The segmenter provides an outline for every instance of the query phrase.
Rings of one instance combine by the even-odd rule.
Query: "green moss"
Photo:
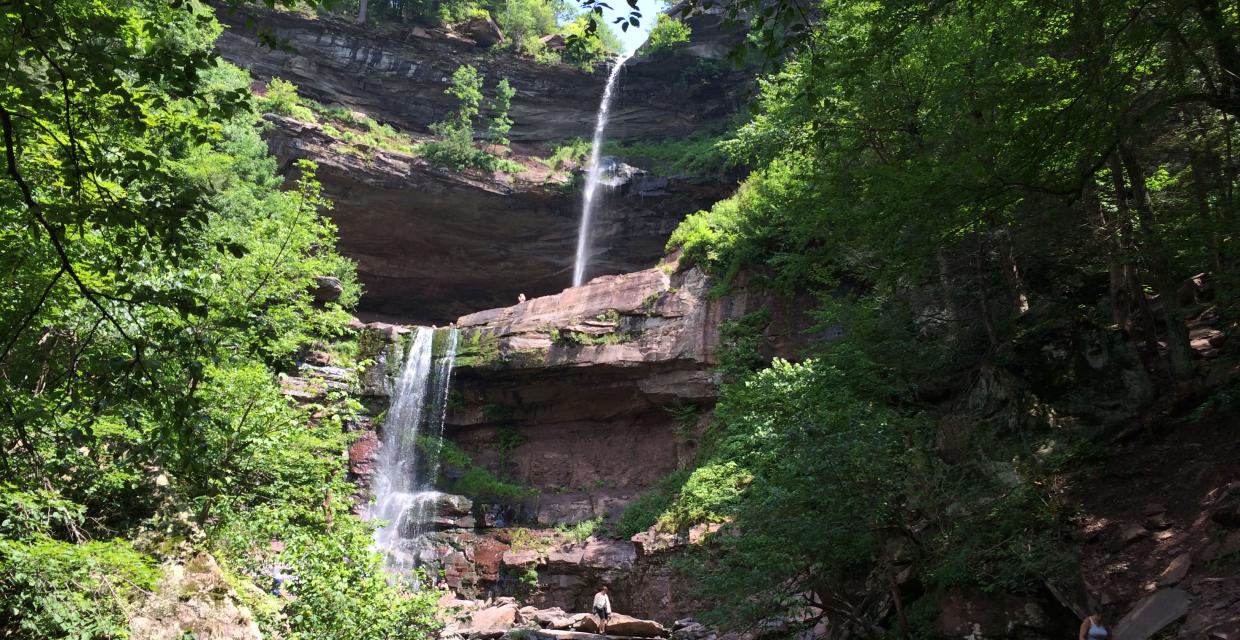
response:
[[[552,331],[551,338],[554,344],[567,347],[605,345],[618,344],[631,341],[637,338],[637,334],[630,332],[620,332],[616,331],[600,334],[593,334],[570,330],[557,330]]]
[[[583,542],[595,533],[600,527],[602,523],[602,517],[597,517],[572,524],[558,524],[555,528],[558,533],[566,537],[573,542]]]
[[[497,365],[503,362],[498,336],[484,329],[463,329],[458,346],[458,351],[456,360],[457,366],[478,368]]]

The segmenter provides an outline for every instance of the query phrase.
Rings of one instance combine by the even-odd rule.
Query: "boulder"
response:
[[[524,569],[528,569],[536,566],[542,562],[542,555],[539,551],[532,549],[528,549],[516,551],[510,549],[505,551],[502,557],[503,566]],[[563,611],[558,612],[563,616]]]
[[[599,633],[599,627],[598,620],[593,614],[587,613],[582,613],[572,616],[574,621],[572,625],[571,629],[575,631],[590,633]]]
[[[496,638],[501,636],[516,624],[521,621],[518,608],[515,604],[505,603],[500,605],[487,607],[474,612],[471,616],[467,625],[458,631],[463,635],[474,635],[484,638]]]
[[[647,530],[634,535],[631,539],[639,556],[646,556],[668,551],[685,544],[687,540],[679,534],[659,532],[654,526]]]
[[[675,640],[715,640],[717,633],[710,628],[690,618],[674,621],[671,637]]]
[[[490,47],[505,40],[502,30],[494,20],[486,16],[477,16],[460,26],[460,30],[479,45],[485,47]]]
[[[562,34],[552,34],[539,38],[545,49],[553,51],[564,51],[567,47],[567,42],[565,38]]]
[[[553,548],[546,553],[547,565],[552,568],[561,568],[576,567],[581,564],[584,553],[584,548],[574,545],[564,545],[562,546]]]
[[[1120,538],[1126,544],[1131,544],[1149,536],[1149,532],[1143,525],[1136,523],[1125,523],[1120,530]]]
[[[203,640],[261,640],[262,636],[255,619],[238,594],[231,586],[213,557],[205,553],[200,553],[184,563],[167,563],[162,568],[162,577],[157,588],[142,601],[129,619],[129,637],[135,640],[177,640],[184,637],[191,637]]]
[[[669,636],[669,630],[657,621],[636,618],[622,614],[613,613],[606,624],[606,632],[610,635],[617,635],[647,638],[664,638]]]
[[[1178,587],[1160,590],[1142,599],[1115,627],[1115,637],[1125,640],[1147,640],[1169,625],[1184,617],[1188,611],[1189,595]]]
[[[531,620],[542,627],[551,626],[553,622],[567,617],[567,613],[562,609],[558,607],[554,607],[546,609],[537,609],[533,607],[528,607],[521,610],[522,614],[527,620]],[[567,625],[563,627],[567,629]]]
[[[321,304],[338,301],[343,293],[343,287],[339,278],[332,276],[317,276],[313,279],[315,283],[312,289],[312,294],[316,303]]]
[[[586,632],[555,629],[541,629],[533,633],[535,637],[545,640],[610,640],[610,636],[601,635],[591,632]]]
[[[1218,524],[1230,528],[1240,528],[1240,498],[1233,496],[1224,501],[1221,507],[1217,508],[1211,515],[1211,519]]]
[[[1191,555],[1188,553],[1183,553],[1173,559],[1166,569],[1161,574],[1157,583],[1161,587],[1167,587],[1176,585],[1184,579],[1191,567]]]
[[[589,630],[592,632],[597,631],[597,626],[593,621],[593,615],[586,613],[578,613],[574,614],[568,614],[561,616],[551,616],[546,626],[552,629],[561,630],[567,630],[578,629],[584,620],[591,620]]]
[[[435,515],[447,518],[454,518],[471,515],[473,507],[473,501],[469,498],[465,496],[446,493],[440,493],[435,499]]]

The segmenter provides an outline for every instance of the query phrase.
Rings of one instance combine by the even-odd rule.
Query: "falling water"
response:
[[[610,72],[600,104],[593,134],[590,158],[584,190],[581,216],[577,243],[572,286],[579,286],[583,283],[586,267],[589,260],[589,251],[590,229],[596,194],[602,173],[600,156],[611,100],[620,70],[632,53],[619,56]]]
[[[446,349],[436,363],[433,352],[434,330],[418,326],[411,342],[393,392],[392,403],[383,426],[383,440],[379,455],[375,484],[376,503],[369,510],[368,517],[386,523],[375,531],[375,545],[385,556],[388,568],[399,572],[413,568],[413,558],[409,551],[410,544],[423,534],[428,510],[439,495],[432,487],[438,470],[438,456],[433,454],[426,462],[418,459],[419,436],[441,437],[447,408],[447,400],[458,337],[457,329],[449,329]]]

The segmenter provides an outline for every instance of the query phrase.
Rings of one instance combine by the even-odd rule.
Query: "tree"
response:
[[[365,524],[348,515],[345,504],[320,505],[324,486],[344,494],[345,478],[339,455],[347,439],[337,412],[293,407],[280,395],[275,374],[290,367],[299,348],[339,337],[358,294],[353,265],[334,251],[335,229],[326,218],[312,162],[297,165],[296,187],[286,190],[259,132],[246,73],[217,60],[211,46],[220,29],[207,7],[193,3],[57,1],[15,4],[0,15],[0,32],[8,46],[0,56],[0,128],[4,145],[0,203],[0,279],[10,293],[0,304],[0,467],[11,483],[0,485],[5,520],[0,555],[1,634],[19,637],[108,637],[124,635],[126,598],[155,586],[154,559],[129,541],[143,532],[164,532],[223,555],[231,566],[257,564],[252,535],[229,537],[229,531],[297,536],[303,549],[365,572],[374,567]],[[349,593],[347,612],[372,621],[361,638],[428,636],[432,603],[375,580],[358,580]],[[265,631],[319,638],[340,630],[309,616],[293,616],[288,623],[264,618]],[[338,276],[345,291],[338,302],[316,305],[310,292],[316,276]],[[329,584],[344,568],[307,563],[306,584]]]
[[[513,123],[508,113],[515,91],[506,78],[500,80],[496,87],[495,96],[489,104],[491,111],[495,114],[491,119],[488,129],[488,136],[496,144],[504,146],[509,143],[507,136]]]

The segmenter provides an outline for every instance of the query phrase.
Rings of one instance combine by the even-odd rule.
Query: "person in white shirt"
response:
[[[595,594],[593,601],[593,614],[599,618],[599,634],[605,633],[607,622],[612,612],[607,586],[603,586],[598,593]]]

